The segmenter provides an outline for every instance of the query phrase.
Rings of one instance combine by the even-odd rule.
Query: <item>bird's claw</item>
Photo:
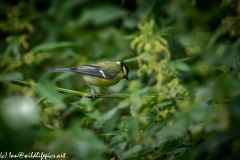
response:
[[[107,93],[108,94],[112,97],[112,101],[113,100],[113,96],[112,92],[103,87],[102,87]]]
[[[96,92],[91,92],[92,96],[92,97],[94,100],[97,96],[98,95],[94,93]]]

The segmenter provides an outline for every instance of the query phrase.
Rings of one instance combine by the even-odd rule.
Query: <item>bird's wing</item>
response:
[[[71,71],[74,72],[87,75],[103,78],[108,79],[114,79],[117,75],[116,71],[112,68],[101,67],[100,65],[96,64],[88,64],[90,65],[79,66],[81,67],[72,68]]]

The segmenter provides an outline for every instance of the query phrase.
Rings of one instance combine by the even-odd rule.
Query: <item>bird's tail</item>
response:
[[[54,68],[49,70],[51,71],[49,72],[71,72],[73,71],[69,68]]]

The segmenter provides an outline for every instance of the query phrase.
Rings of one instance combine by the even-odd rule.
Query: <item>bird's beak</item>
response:
[[[129,80],[127,76],[123,77],[126,78],[128,80]]]

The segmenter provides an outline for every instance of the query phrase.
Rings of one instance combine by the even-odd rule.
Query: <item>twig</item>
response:
[[[92,94],[91,93],[87,93],[71,90],[63,88],[57,87],[55,87],[56,90],[63,93],[66,93],[81,97],[83,97],[92,98]],[[124,99],[129,97],[131,95],[127,94],[121,94],[117,93],[117,94],[108,95],[102,94],[97,94],[97,97],[95,98],[115,98]],[[22,86],[29,87],[30,87],[30,83],[25,81],[15,80],[10,80],[12,81],[7,81],[10,83]],[[37,85],[39,84],[35,84],[33,85]]]

